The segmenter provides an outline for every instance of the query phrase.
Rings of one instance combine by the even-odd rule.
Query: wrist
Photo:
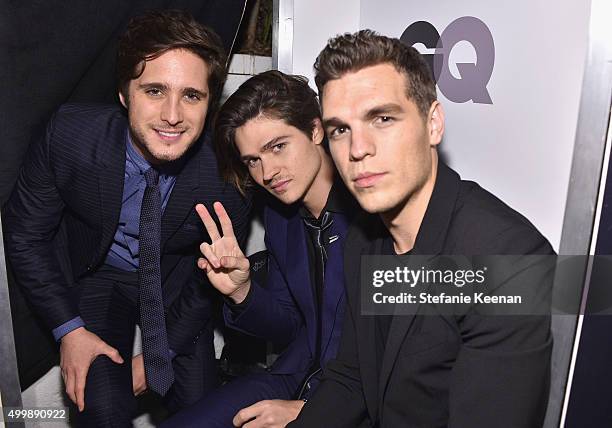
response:
[[[247,296],[249,292],[251,284],[251,283],[250,279],[240,286],[233,292],[228,296],[234,303],[235,304],[239,304],[243,302]]]
[[[74,337],[76,337],[83,333],[85,331],[86,331],[85,327],[81,326],[74,329],[70,331],[64,335],[60,338],[60,343],[64,342],[65,340],[69,340]]]

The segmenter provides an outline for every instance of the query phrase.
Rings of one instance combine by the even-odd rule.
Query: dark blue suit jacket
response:
[[[51,120],[43,137],[32,145],[5,211],[3,219],[6,230],[6,248],[16,276],[30,302],[49,328],[54,328],[79,315],[77,305],[79,279],[96,270],[104,261],[112,242],[120,214],[124,181],[127,121],[122,111],[115,106],[75,105],[62,106]],[[204,135],[189,151],[186,162],[178,176],[162,219],[162,286],[167,315],[166,321],[170,348],[179,354],[191,354],[200,331],[211,315],[210,284],[202,284],[204,277],[195,265],[199,244],[208,238],[194,207],[199,201],[210,207],[214,201],[221,201],[230,214],[239,243],[245,239],[250,203],[220,179],[214,154]]]
[[[224,309],[225,319],[228,326],[246,333],[261,337],[285,348],[272,367],[272,373],[283,374],[294,374],[307,371],[312,365],[316,352],[317,323],[315,301],[310,276],[306,233],[302,219],[295,206],[281,212],[266,206],[264,218],[266,235],[265,243],[269,253],[269,263],[267,281],[265,288],[253,281],[246,306],[237,315],[226,305]],[[336,355],[344,312],[345,302],[343,259],[344,238],[349,225],[345,216],[334,212],[330,236],[338,235],[338,239],[329,246],[325,275],[322,317],[321,366]]]

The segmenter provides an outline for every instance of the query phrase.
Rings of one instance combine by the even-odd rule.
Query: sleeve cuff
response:
[[[238,304],[234,303],[232,299],[225,296],[223,298],[225,303],[234,315],[240,314],[248,305],[250,301],[253,287],[253,283],[251,280],[251,285],[247,294],[243,301]]]
[[[84,322],[80,316],[74,318],[53,329],[52,333],[55,339],[58,343],[62,337],[76,329],[85,326]]]

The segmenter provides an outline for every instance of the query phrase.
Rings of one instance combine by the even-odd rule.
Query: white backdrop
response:
[[[487,88],[493,104],[459,103],[450,101],[438,90],[439,97],[446,111],[447,125],[446,135],[441,150],[448,162],[466,179],[473,179],[529,218],[558,250],[560,240],[578,112],[579,99],[587,44],[590,1],[517,0],[513,2],[488,2],[476,0],[439,0],[434,2],[395,0],[325,0],[295,0],[293,58],[293,72],[312,78],[312,63],[328,38],[336,34],[363,28],[370,28],[390,36],[399,37],[410,24],[417,21],[428,21],[441,33],[455,19],[465,16],[473,16],[484,22],[491,32],[495,47],[495,63]],[[459,77],[455,63],[476,63],[476,52],[469,42],[456,43],[449,56],[449,68],[454,77]],[[421,45],[416,45],[424,53],[434,53]]]

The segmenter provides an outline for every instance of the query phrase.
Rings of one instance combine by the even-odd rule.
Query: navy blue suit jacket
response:
[[[285,348],[272,367],[270,372],[280,374],[294,374],[307,371],[313,364],[316,353],[317,323],[315,301],[310,276],[306,233],[302,219],[296,207],[290,207],[282,211],[266,207],[264,215],[266,247],[269,253],[269,262],[267,280],[265,286],[252,282],[246,307],[236,315],[226,304],[224,311],[226,323],[233,328],[265,339]],[[320,361],[321,366],[336,355],[338,346],[345,305],[343,258],[344,239],[348,228],[347,218],[342,214],[332,212],[333,222],[329,236],[337,235],[338,239],[329,246],[325,274],[322,320],[321,356]]]
[[[78,316],[78,279],[94,271],[103,263],[113,240],[121,209],[125,167],[125,149],[128,120],[117,106],[63,105],[49,123],[44,136],[31,147],[4,214],[7,253],[14,269],[17,280],[23,288],[29,301],[50,330]],[[179,354],[191,354],[200,331],[211,314],[210,287],[195,265],[199,244],[208,238],[194,207],[199,201],[211,208],[213,201],[221,201],[230,214],[239,243],[244,240],[248,223],[249,200],[242,198],[234,188],[223,183],[218,173],[216,159],[204,134],[187,154],[187,160],[178,176],[162,219],[162,283],[169,347]]]

